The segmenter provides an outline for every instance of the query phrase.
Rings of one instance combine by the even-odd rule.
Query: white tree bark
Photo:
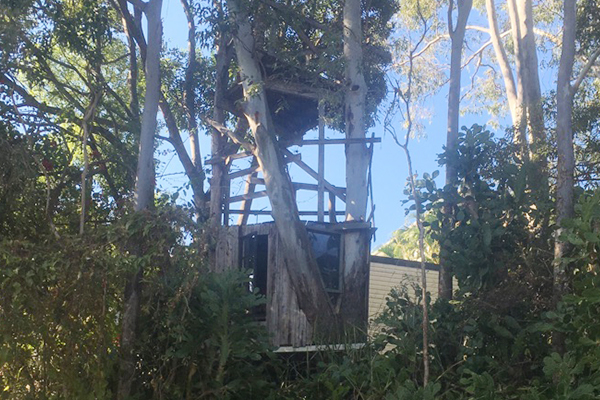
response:
[[[544,124],[535,35],[532,0],[507,0],[515,57],[515,68],[514,75],[500,37],[494,0],[486,0],[486,9],[491,39],[502,75],[506,91],[507,99],[514,128],[514,134],[515,142],[519,145],[522,158],[526,160],[531,158],[538,163],[540,169],[545,169],[545,159],[541,157],[538,151],[545,141],[545,128]]]
[[[234,24],[234,44],[241,75],[245,101],[244,113],[254,136],[256,145],[253,152],[262,170],[272,209],[272,215],[278,230],[288,271],[300,306],[307,318],[319,335],[335,334],[338,325],[328,296],[324,289],[316,261],[312,252],[306,228],[300,220],[290,180],[284,169],[284,164],[270,120],[270,116],[261,72],[258,62],[254,57],[255,44],[249,17],[241,0],[228,0],[227,4]]]
[[[160,55],[162,39],[162,24],[160,16],[162,5],[162,0],[151,0],[147,5],[145,11],[148,23],[148,41],[145,66],[146,76],[146,92],[142,117],[135,194],[135,211],[140,211],[149,207],[153,204],[154,198],[155,177],[154,162],[154,139],[157,123],[157,115],[160,97]]]
[[[521,56],[521,70],[520,77],[523,81],[524,91],[524,101],[527,114],[526,116],[529,132],[530,155],[532,160],[541,160],[538,150],[545,142],[545,126],[543,116],[542,100],[539,77],[539,68],[534,28],[532,0],[516,0],[516,8],[519,26],[518,31],[520,35],[519,39]]]
[[[573,97],[574,93],[571,84],[575,54],[576,16],[576,5],[574,0],[564,0],[563,42],[558,74],[557,91],[557,153],[558,157],[557,164],[557,181],[556,194],[557,198],[556,211],[556,219],[557,227],[554,254],[555,261],[554,268],[554,286],[555,298],[558,299],[564,294],[566,281],[565,273],[560,261],[566,254],[568,250],[568,244],[559,238],[563,230],[560,225],[564,219],[574,216],[574,170],[575,164],[573,143],[572,118]]]
[[[362,44],[363,40],[361,0],[345,0],[343,11],[343,48],[345,64],[345,127],[346,139],[366,139],[366,97],[367,89],[363,72],[364,65]],[[344,234],[343,279],[343,293],[341,299],[341,309],[348,325],[355,326],[359,329],[366,330],[367,313],[368,279],[369,274],[368,259],[370,236],[363,231],[354,231]],[[366,217],[367,195],[367,173],[370,161],[369,150],[364,142],[345,145],[346,161],[346,221],[364,221]]]
[[[141,129],[135,192],[135,201],[134,210],[138,212],[153,207],[154,201],[155,174],[154,163],[154,139],[157,123],[157,117],[160,95],[160,55],[162,39],[162,29],[161,16],[162,0],[151,0],[143,5],[148,23],[148,42],[145,59],[146,85],[144,108],[142,115]],[[136,333],[141,296],[141,281],[144,271],[140,268],[127,282],[125,291],[121,332],[120,349],[121,355],[119,367],[119,378],[116,399],[123,400],[130,396],[136,372],[134,355],[132,353],[136,338]],[[131,243],[133,250],[141,254],[141,243]]]
[[[522,154],[528,156],[527,143],[524,136],[526,128],[526,121],[523,106],[520,102],[520,98],[522,98],[522,87],[517,88],[511,67],[503,44],[498,26],[497,17],[494,0],[486,0],[486,9],[488,21],[490,28],[490,34],[496,58],[500,67],[506,92],[507,100],[515,132],[515,142],[520,146]],[[515,51],[517,52],[516,46]]]
[[[193,12],[192,5],[188,0],[181,0],[185,15],[188,22],[188,64],[186,68],[184,86],[184,106],[186,113],[188,134],[190,146],[190,160],[195,171],[194,175],[189,177],[200,181],[196,186],[200,186],[200,190],[194,190],[194,200],[196,211],[197,222],[201,223],[206,220],[208,215],[205,194],[201,187],[203,186],[205,176],[202,164],[200,145],[198,134],[198,126],[196,118],[195,93],[196,84],[195,76],[197,64],[196,59],[196,33],[195,16]]]
[[[363,73],[362,28],[362,13],[360,0],[345,0],[343,11],[343,32],[346,88],[345,99],[345,122],[346,138],[361,139],[366,138],[365,112],[366,93],[367,89]],[[346,185],[347,189],[346,216],[346,221],[359,221],[365,219],[367,199],[367,172],[369,160],[369,156],[366,143],[346,144]]]

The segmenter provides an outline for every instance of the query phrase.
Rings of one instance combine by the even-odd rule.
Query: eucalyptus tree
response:
[[[455,152],[458,140],[461,92],[462,58],[467,22],[472,8],[472,0],[458,0],[455,6],[454,1],[450,0],[448,7],[448,30],[451,42],[448,100],[448,113],[446,145],[447,151],[451,154]],[[452,271],[451,266],[445,256],[445,251],[442,251],[440,261],[439,285],[438,290],[440,298],[452,299]],[[454,159],[449,159],[446,165],[446,185],[455,186],[457,181],[457,172]],[[453,204],[446,202],[445,211],[448,216],[452,213]],[[455,7],[457,12],[456,23],[453,16]],[[453,222],[449,219],[444,222],[450,226]]]
[[[234,43],[244,91],[244,116],[248,121],[255,143],[240,143],[253,151],[263,171],[265,183],[273,211],[273,218],[280,233],[281,242],[285,252],[288,269],[298,295],[299,304],[310,322],[321,327],[323,334],[337,331],[334,312],[326,292],[320,283],[318,267],[312,251],[305,251],[311,248],[307,232],[300,220],[289,176],[285,174],[282,154],[276,142],[267,102],[263,79],[259,64],[252,51],[256,46],[248,12],[248,5],[236,0],[227,0],[227,6],[231,15],[231,21],[234,28]],[[231,139],[238,140],[232,133]]]
[[[87,220],[107,219],[109,210],[123,206],[122,200],[131,188],[135,175],[134,158],[135,132],[131,125],[138,118],[127,105],[123,94],[124,82],[119,79],[127,65],[121,56],[123,47],[119,40],[113,40],[115,28],[108,4],[103,1],[69,4],[58,0],[42,3],[26,1],[16,5],[2,4],[6,30],[0,36],[2,50],[0,79],[6,101],[1,118],[19,128],[25,137],[31,137],[30,144],[36,136],[54,151],[50,153],[37,155],[39,170],[46,175],[45,181],[48,187],[48,217],[52,218],[58,205],[68,203],[61,200],[65,196],[72,196],[74,186],[78,184],[81,208],[77,211],[70,202],[72,210],[80,214],[79,225],[81,231]],[[74,225],[73,216],[62,212],[62,226],[69,228]],[[90,196],[93,180],[107,196],[94,195],[94,202]],[[86,27],[85,33],[77,27]]]
[[[147,3],[143,2],[135,2],[134,6],[142,10],[146,16],[148,40],[144,59],[145,79],[145,96],[141,124],[136,178],[134,211],[138,213],[153,208],[154,204],[155,178],[154,155],[154,146],[157,123],[157,116],[161,92],[160,67],[160,58],[162,43],[162,23],[161,18],[162,0],[151,0]],[[136,376],[135,357],[133,350],[135,345],[142,291],[143,268],[141,266],[128,278],[124,294],[120,349],[119,378],[116,398],[120,400],[129,398],[133,382]],[[134,238],[136,242],[131,244],[133,253],[141,257],[144,252],[144,245],[139,238]]]
[[[347,1],[343,7],[335,2],[321,1],[311,3],[299,2],[283,3],[272,1],[245,2],[230,0],[225,3],[235,50],[235,62],[238,66],[244,101],[239,110],[232,104],[226,110],[238,119],[247,122],[251,135],[245,136],[228,128],[221,122],[210,120],[213,127],[243,148],[252,152],[262,170],[274,220],[279,232],[290,275],[302,309],[311,323],[321,334],[330,335],[339,332],[342,323],[320,281],[318,268],[310,247],[306,227],[301,223],[289,177],[284,168],[284,156],[281,148],[290,137],[290,130],[302,136],[306,130],[303,114],[292,115],[298,125],[287,130],[281,130],[280,108],[271,110],[266,89],[306,98],[316,106],[317,100],[324,102],[327,116],[331,127],[344,131],[347,138],[364,139],[375,108],[386,93],[382,69],[388,56],[382,45],[389,32],[388,21],[394,10],[394,2],[382,2],[367,8],[359,2]],[[366,220],[367,169],[370,157],[365,142],[355,145],[347,145],[347,221],[362,221]],[[345,263],[345,291],[349,301],[341,300],[342,307],[352,307],[355,313],[360,307],[354,307],[355,299],[350,299],[357,275],[357,257],[366,262],[367,253],[356,250],[365,246],[346,246]]]
[[[557,228],[554,251],[555,262],[554,269],[554,285],[555,295],[558,300],[567,290],[567,282],[563,257],[567,255],[569,248],[568,242],[560,237],[563,230],[562,224],[564,220],[574,216],[574,193],[575,183],[574,179],[575,163],[573,136],[573,100],[582,83],[600,55],[600,47],[597,42],[593,41],[587,43],[590,47],[581,47],[580,52],[584,53],[587,60],[581,64],[576,64],[577,18],[577,2],[565,0],[564,5],[564,11],[562,45],[557,84],[557,102],[556,125],[557,148],[556,215]],[[586,26],[587,15],[581,15],[580,25]]]
[[[508,0],[507,5],[515,63],[514,74],[509,64],[509,60],[500,33],[496,8],[494,0],[486,0],[486,9],[489,26],[489,32],[496,58],[501,70],[514,129],[515,142],[521,146],[521,156],[525,159],[537,159],[539,155],[538,148],[545,143],[545,132],[539,76],[539,69],[535,37],[533,4],[531,0]]]
[[[189,181],[193,194],[193,198],[197,214],[201,223],[206,216],[206,194],[204,190],[204,182],[205,178],[199,155],[200,152],[196,138],[198,133],[196,120],[198,117],[192,103],[198,100],[191,89],[194,85],[198,65],[195,55],[196,42],[192,40],[188,45],[195,51],[189,51],[184,81],[182,87],[177,87],[173,92],[183,92],[184,102],[183,113],[179,113],[177,108],[173,104],[173,97],[163,91],[162,86],[168,87],[169,82],[161,81],[161,90],[159,100],[159,107],[163,116],[168,135],[164,140],[168,141],[173,147]],[[124,0],[110,0],[113,7],[121,15],[123,22],[123,28],[129,44],[130,53],[136,52],[135,47],[132,43],[137,44],[141,60],[144,64],[147,58],[148,44],[141,25],[142,17],[141,10],[144,6],[144,2]],[[181,135],[182,130],[187,130],[194,144],[191,154],[187,150]],[[130,85],[130,98],[137,96],[134,65],[132,64],[130,79],[134,81]],[[188,18],[193,18],[192,4],[185,2],[184,7]],[[195,24],[190,24],[188,28],[188,40],[197,34]],[[133,5],[133,10],[129,9],[128,2]]]

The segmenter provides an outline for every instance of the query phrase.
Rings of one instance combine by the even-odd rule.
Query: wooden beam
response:
[[[254,165],[250,167],[245,169],[230,173],[228,176],[228,179],[231,180],[244,176],[252,174],[261,170],[259,165]]]
[[[228,179],[232,180],[240,177],[248,175],[261,171],[260,165],[252,165],[251,167],[234,172],[233,172],[228,175]],[[286,163],[295,162],[301,162],[301,154],[294,154],[288,151],[289,155],[285,153],[286,157],[285,161]]]
[[[284,82],[277,80],[266,80],[264,83],[266,89],[286,94],[289,94],[309,99],[318,100],[324,96],[322,95],[327,93],[327,91],[315,89],[314,87],[290,82]]]
[[[257,198],[265,197],[268,196],[266,189],[265,191],[262,191],[250,193],[246,193],[242,195],[234,196],[229,198],[229,203],[233,203],[242,201],[247,200],[251,200]]]
[[[332,192],[328,192],[329,194],[329,202],[328,213],[330,221],[330,223],[334,223],[333,224],[337,223],[336,215],[339,215],[336,211],[335,196]]]
[[[271,215],[271,211],[267,210],[249,210],[247,213],[251,215]],[[316,216],[318,212],[314,211],[299,211],[299,215],[302,216]],[[230,215],[231,214],[241,214],[246,212],[247,211],[241,210],[229,210]],[[341,216],[345,215],[345,212],[341,211],[337,211],[336,214]]]
[[[340,144],[350,144],[373,143],[380,143],[382,138],[348,138],[330,139],[320,138],[316,140],[313,139],[309,140],[301,140],[297,142],[294,142],[294,144],[299,146],[308,145],[317,145]]]
[[[245,151],[226,156],[222,156],[214,157],[205,161],[205,164],[210,165],[218,163],[223,162],[229,163],[232,160],[244,158],[251,156],[253,154],[249,151]]]
[[[258,172],[256,171],[251,174],[247,176],[245,191],[245,194],[248,195],[254,193],[256,185],[252,182],[252,178],[256,178]],[[242,210],[250,210],[253,197],[247,198],[243,200],[241,207]],[[248,220],[249,214],[245,213],[246,214],[240,214],[238,218],[238,225],[246,225]],[[252,163],[253,166],[258,164],[256,158],[253,158]],[[230,201],[231,204],[231,198]]]
[[[318,185],[314,184],[305,183],[299,182],[292,182],[292,184],[296,190],[306,190],[317,191],[318,189]],[[254,184],[260,185],[264,185],[265,184],[264,179],[260,178],[253,178],[255,177],[251,178],[251,182]],[[343,187],[333,186],[340,191],[345,194],[345,188]]]
[[[317,217],[319,222],[324,222],[324,188],[325,150],[324,142],[325,140],[324,115],[323,102],[320,100],[318,107],[319,118],[318,123],[319,136],[318,157],[318,168],[317,172],[319,177],[318,181],[317,198],[318,203],[317,212],[318,213]]]
[[[294,160],[294,163],[297,165],[313,178],[318,181],[319,177],[318,173],[316,172],[301,160]],[[346,198],[345,193],[340,190],[325,180],[324,181],[324,185],[327,190],[334,193],[340,199],[345,202]],[[284,149],[284,154],[288,154],[293,155],[288,149]]]

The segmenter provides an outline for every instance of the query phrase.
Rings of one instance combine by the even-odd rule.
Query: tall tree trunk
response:
[[[345,129],[347,138],[356,139],[366,139],[365,111],[366,93],[367,89],[363,73],[362,28],[362,19],[361,0],[345,0],[343,11],[343,31],[346,87],[345,100]],[[346,221],[360,221],[365,219],[367,199],[367,172],[369,161],[369,154],[366,143],[346,144],[346,184],[347,188],[346,215]]]
[[[534,28],[532,0],[517,0],[517,12],[519,19],[520,46],[522,54],[522,78],[524,81],[525,107],[527,111],[527,120],[529,131],[529,139],[531,155],[532,160],[540,159],[539,149],[545,142],[545,127],[543,115],[542,101],[539,77],[539,68]]]
[[[145,59],[146,83],[146,91],[142,118],[135,192],[135,213],[153,207],[154,199],[155,176],[154,163],[154,139],[157,123],[157,117],[160,95],[160,54],[162,38],[162,29],[161,16],[162,0],[152,0],[144,5],[148,23],[148,42]],[[142,267],[127,282],[125,292],[120,347],[121,357],[119,367],[119,378],[117,392],[117,400],[123,400],[130,396],[133,382],[135,378],[135,356],[133,352],[135,342],[140,303],[142,293],[141,282],[143,274]],[[136,243],[132,243],[132,251],[137,252],[141,256],[143,245],[138,238]]]
[[[462,51],[466,28],[466,24],[472,7],[472,0],[457,0],[457,6],[458,12],[456,26],[454,28],[453,17],[454,0],[450,0],[448,11],[449,32],[451,40],[451,54],[447,125],[447,138],[446,145],[447,151],[451,154],[456,151],[458,139],[460,107],[461,71]],[[448,300],[452,298],[452,268],[448,260],[447,252],[442,248],[440,252],[440,267],[438,293],[439,297]],[[451,156],[446,165],[446,177],[445,181],[446,185],[454,186],[457,182],[457,170],[454,160]],[[452,211],[455,205],[448,203],[444,205],[445,222],[448,229],[454,223],[451,219]]]
[[[228,172],[227,167],[223,158],[227,141],[226,135],[213,128],[211,131],[211,150],[213,158],[212,171],[212,178],[210,181],[210,199],[209,222],[210,231],[206,239],[210,241],[207,245],[210,267],[217,271],[215,251],[221,225],[222,221],[222,209],[224,198],[224,192],[229,191],[229,181],[226,177]],[[225,114],[221,105],[227,89],[229,69],[231,56],[227,43],[229,38],[224,29],[220,27],[215,40],[216,47],[215,60],[215,80],[214,107],[213,116],[214,120],[220,124],[225,125]],[[221,18],[225,18],[220,2],[216,2],[216,7],[219,11]]]
[[[244,113],[254,136],[256,145],[253,151],[263,172],[265,183],[272,209],[272,213],[280,238],[287,267],[300,307],[315,330],[317,337],[329,336],[336,333],[338,324],[328,296],[323,286],[318,267],[312,251],[306,228],[300,220],[290,180],[285,170],[281,152],[278,146],[271,124],[264,85],[258,62],[254,57],[255,44],[249,17],[241,0],[228,0],[227,4],[232,16],[232,22],[234,26],[234,44],[241,75],[245,101]]]
[[[516,41],[515,51],[518,50],[517,59],[517,72],[523,97],[520,102],[525,113],[529,158],[533,163],[533,174],[530,181],[533,189],[537,192],[541,200],[545,200],[548,196],[548,184],[547,159],[541,152],[546,140],[545,127],[539,76],[539,69],[534,29],[532,0],[509,0],[509,10],[513,9],[516,19],[512,31]]]
[[[518,100],[516,87],[513,75],[507,55],[503,44],[502,44],[500,31],[498,26],[497,17],[494,0],[486,0],[486,10],[490,32],[491,39],[495,55],[501,70],[502,75],[507,96],[507,100],[513,125],[517,125],[521,119],[520,111],[518,108]]]
[[[533,188],[539,193],[541,198],[548,198],[548,185],[547,158],[540,152],[546,140],[539,75],[539,70],[534,28],[532,0],[508,0],[507,3],[515,56],[515,80],[500,36],[495,9],[494,0],[486,0],[486,6],[491,38],[495,53],[499,63],[506,89],[508,103],[511,114],[514,130],[514,141],[518,145],[521,159],[525,161],[533,160],[533,174],[530,180]]]
[[[513,42],[515,58],[516,89],[517,97],[517,101],[516,106],[518,110],[518,120],[513,122],[515,131],[514,133],[515,141],[519,146],[522,152],[521,156],[524,160],[529,158],[529,150],[527,134],[527,114],[525,98],[526,94],[526,87],[525,64],[523,52],[524,48],[521,38],[521,26],[516,2],[522,0],[508,0],[508,11],[510,20]]]
[[[167,129],[169,133],[169,141],[173,147],[179,159],[190,182],[194,199],[201,199],[205,198],[204,189],[204,176],[202,170],[198,170],[192,161],[182,140],[179,125],[171,109],[170,105],[164,95],[160,92],[159,101],[159,107],[162,112]],[[138,9],[136,6],[134,16],[131,15],[127,7],[127,2],[124,0],[118,0],[118,4],[117,2],[114,7],[120,11],[129,32],[138,44],[142,61],[146,63],[147,55],[149,44],[147,44],[141,29]],[[204,203],[201,200],[197,202]]]
[[[565,0],[564,9],[563,42],[558,74],[557,91],[557,152],[558,156],[557,165],[557,181],[556,194],[557,198],[556,211],[556,219],[557,227],[554,254],[555,261],[554,266],[554,287],[555,299],[559,300],[566,291],[566,276],[560,259],[566,255],[569,248],[569,244],[559,238],[563,230],[561,224],[564,219],[574,217],[574,169],[575,165],[574,156],[572,123],[573,91],[571,83],[575,53],[576,5],[574,0]]]
[[[343,50],[345,62],[345,133],[347,139],[366,139],[366,113],[365,109],[367,89],[363,72],[364,65],[362,44],[363,40],[362,23],[362,9],[360,0],[345,0],[343,11]],[[353,325],[361,329],[366,329],[367,311],[368,277],[369,277],[368,258],[370,235],[366,235],[364,231],[354,231],[344,234],[343,281],[343,292],[341,300],[341,309],[348,325]],[[366,220],[367,191],[367,175],[370,159],[369,150],[365,142],[345,145],[346,160],[346,221],[362,221]]]
[[[202,186],[205,178],[202,163],[199,139],[198,134],[198,126],[196,118],[195,91],[196,84],[195,77],[197,63],[196,58],[196,25],[195,25],[193,8],[188,0],[181,0],[185,15],[188,22],[188,64],[186,68],[184,86],[184,102],[187,121],[187,127],[190,145],[190,160],[195,171],[194,178],[202,181],[195,186]],[[207,207],[204,190],[194,190],[194,201],[196,210],[197,222],[202,223],[207,217]]]

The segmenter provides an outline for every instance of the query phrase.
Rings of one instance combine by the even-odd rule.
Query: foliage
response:
[[[551,289],[552,204],[533,190],[531,166],[514,157],[515,147],[479,126],[463,129],[455,152],[444,151],[439,160],[442,166],[452,159],[459,168],[457,186],[436,188],[436,173],[417,179],[428,229],[430,261],[435,261],[436,245],[447,251],[460,287],[453,302],[433,302],[418,288],[401,287],[389,294],[387,309],[379,320],[383,330],[361,349],[319,351],[308,361],[291,360],[286,364],[268,349],[266,329],[253,319],[251,310],[266,300],[246,290],[246,275],[237,271],[221,274],[207,273],[204,255],[198,248],[199,231],[188,210],[174,206],[175,196],[158,196],[155,211],[129,216],[128,203],[134,183],[140,109],[134,91],[142,92],[144,67],[130,51],[114,1],[11,0],[0,3],[0,368],[0,398],[111,399],[116,387],[123,291],[127,277],[140,268],[144,270],[140,325],[135,350],[140,374],[134,386],[137,398],[484,399],[591,399],[600,397],[600,193],[581,191],[574,218],[563,223],[563,237],[573,248],[560,262],[568,273],[571,293],[553,305]],[[342,1],[319,0],[311,1],[250,1],[262,69],[272,80],[326,90],[328,124],[336,129],[342,126],[341,97],[344,86],[340,20]],[[373,122],[386,92],[385,72],[392,60],[385,40],[395,31],[396,72],[407,71],[408,61],[400,58],[414,48],[420,55],[412,67],[419,77],[412,85],[416,104],[442,86],[446,55],[425,50],[444,50],[445,4],[429,0],[403,2],[403,13],[393,19],[399,3],[387,0],[363,1],[365,73],[369,88],[367,108]],[[574,125],[579,180],[585,189],[595,189],[599,180],[598,80],[590,77],[575,98]],[[101,93],[89,140],[91,193],[86,235],[76,236],[80,215],[83,119],[92,96]],[[164,93],[169,104],[183,104],[185,53],[166,50],[162,61]],[[593,0],[579,1],[577,36],[581,60],[599,45],[598,6]],[[213,112],[214,61],[198,56],[194,78],[197,110],[203,115]],[[491,103],[498,111],[498,73],[484,72],[488,48],[467,58],[478,61],[471,84],[487,93],[477,107]],[[211,47],[218,26],[230,30],[221,9],[192,1],[202,32],[197,32],[203,46]],[[433,382],[423,389],[421,375],[423,302],[430,308],[431,324],[430,352]],[[416,228],[401,230],[382,250],[393,256],[412,259],[410,245],[416,243]],[[134,236],[149,244],[141,255],[133,255],[127,245]],[[552,347],[556,333],[565,336],[565,350],[559,354]],[[407,95],[405,76],[396,76],[396,95]],[[183,107],[172,107],[177,126],[186,126]],[[553,122],[554,99],[551,93],[546,102],[548,126]],[[557,28],[554,12],[535,19]],[[450,214],[444,213],[441,206],[446,201],[454,205]],[[230,83],[237,84],[235,65],[230,70]],[[140,73],[139,82],[129,82],[128,75]],[[291,106],[282,101],[276,112]],[[542,62],[553,68],[548,54]],[[392,20],[402,25],[392,31]]]
[[[257,398],[270,386],[266,370],[269,364],[268,337],[263,327],[253,320],[249,310],[265,301],[247,290],[244,283],[248,278],[238,270],[222,275],[206,273],[195,249],[185,243],[184,236],[192,226],[186,212],[165,205],[157,214],[139,214],[123,218],[120,223],[91,232],[83,238],[64,235],[59,239],[47,234],[21,239],[6,239],[0,242],[0,316],[3,322],[0,327],[0,398],[80,398],[109,399],[114,390],[116,366],[119,355],[119,330],[122,289],[127,275],[143,266],[146,294],[142,302],[142,319],[136,351],[141,367],[138,394],[143,397],[179,398],[183,395],[207,398],[238,398],[250,394]],[[128,253],[123,246],[127,238],[141,235],[154,246],[140,257]]]
[[[418,242],[418,229],[415,222],[410,225],[402,228],[394,232],[391,239],[376,250],[376,253],[382,253],[389,257],[415,261],[420,261]],[[433,240],[430,233],[425,234],[425,249],[426,261],[434,263],[438,261],[439,247],[437,241]],[[424,220],[425,223],[431,223],[435,217],[432,213],[425,213]]]
[[[173,272],[157,279],[151,286],[156,289],[144,310],[142,321],[143,334],[138,344],[143,379],[141,395],[145,393],[163,398],[211,398],[218,399],[261,398],[273,385],[267,380],[270,356],[266,331],[249,311],[264,301],[248,291],[243,283],[249,279],[238,271],[230,271],[224,274],[204,273],[202,277],[193,264],[175,266]]]
[[[437,189],[432,179],[424,176],[423,197],[429,200],[426,208],[434,210],[438,219],[430,224],[431,234],[447,252],[462,291],[474,293],[487,289],[486,293],[506,297],[508,293],[502,293],[502,289],[509,289],[506,284],[515,292],[507,298],[517,298],[530,292],[531,285],[542,291],[548,289],[547,282],[550,278],[550,261],[546,250],[549,243],[547,224],[550,206],[533,188],[531,166],[516,159],[512,145],[504,140],[494,140],[491,133],[476,125],[469,129],[464,128],[459,137],[456,151],[451,154],[447,151],[441,154],[439,161],[443,165],[452,157],[457,167],[457,186]],[[442,208],[444,202],[455,205],[451,214],[446,214]],[[451,219],[452,224],[442,224],[443,219]],[[513,282],[521,282],[524,286],[518,289]]]
[[[0,244],[0,313],[2,321],[0,328],[0,376],[1,398],[79,398],[83,399],[109,398],[109,379],[117,354],[116,338],[117,334],[116,314],[121,287],[118,275],[123,266],[111,244],[65,237],[58,241],[52,237],[42,237],[34,241],[22,240],[3,240]]]

